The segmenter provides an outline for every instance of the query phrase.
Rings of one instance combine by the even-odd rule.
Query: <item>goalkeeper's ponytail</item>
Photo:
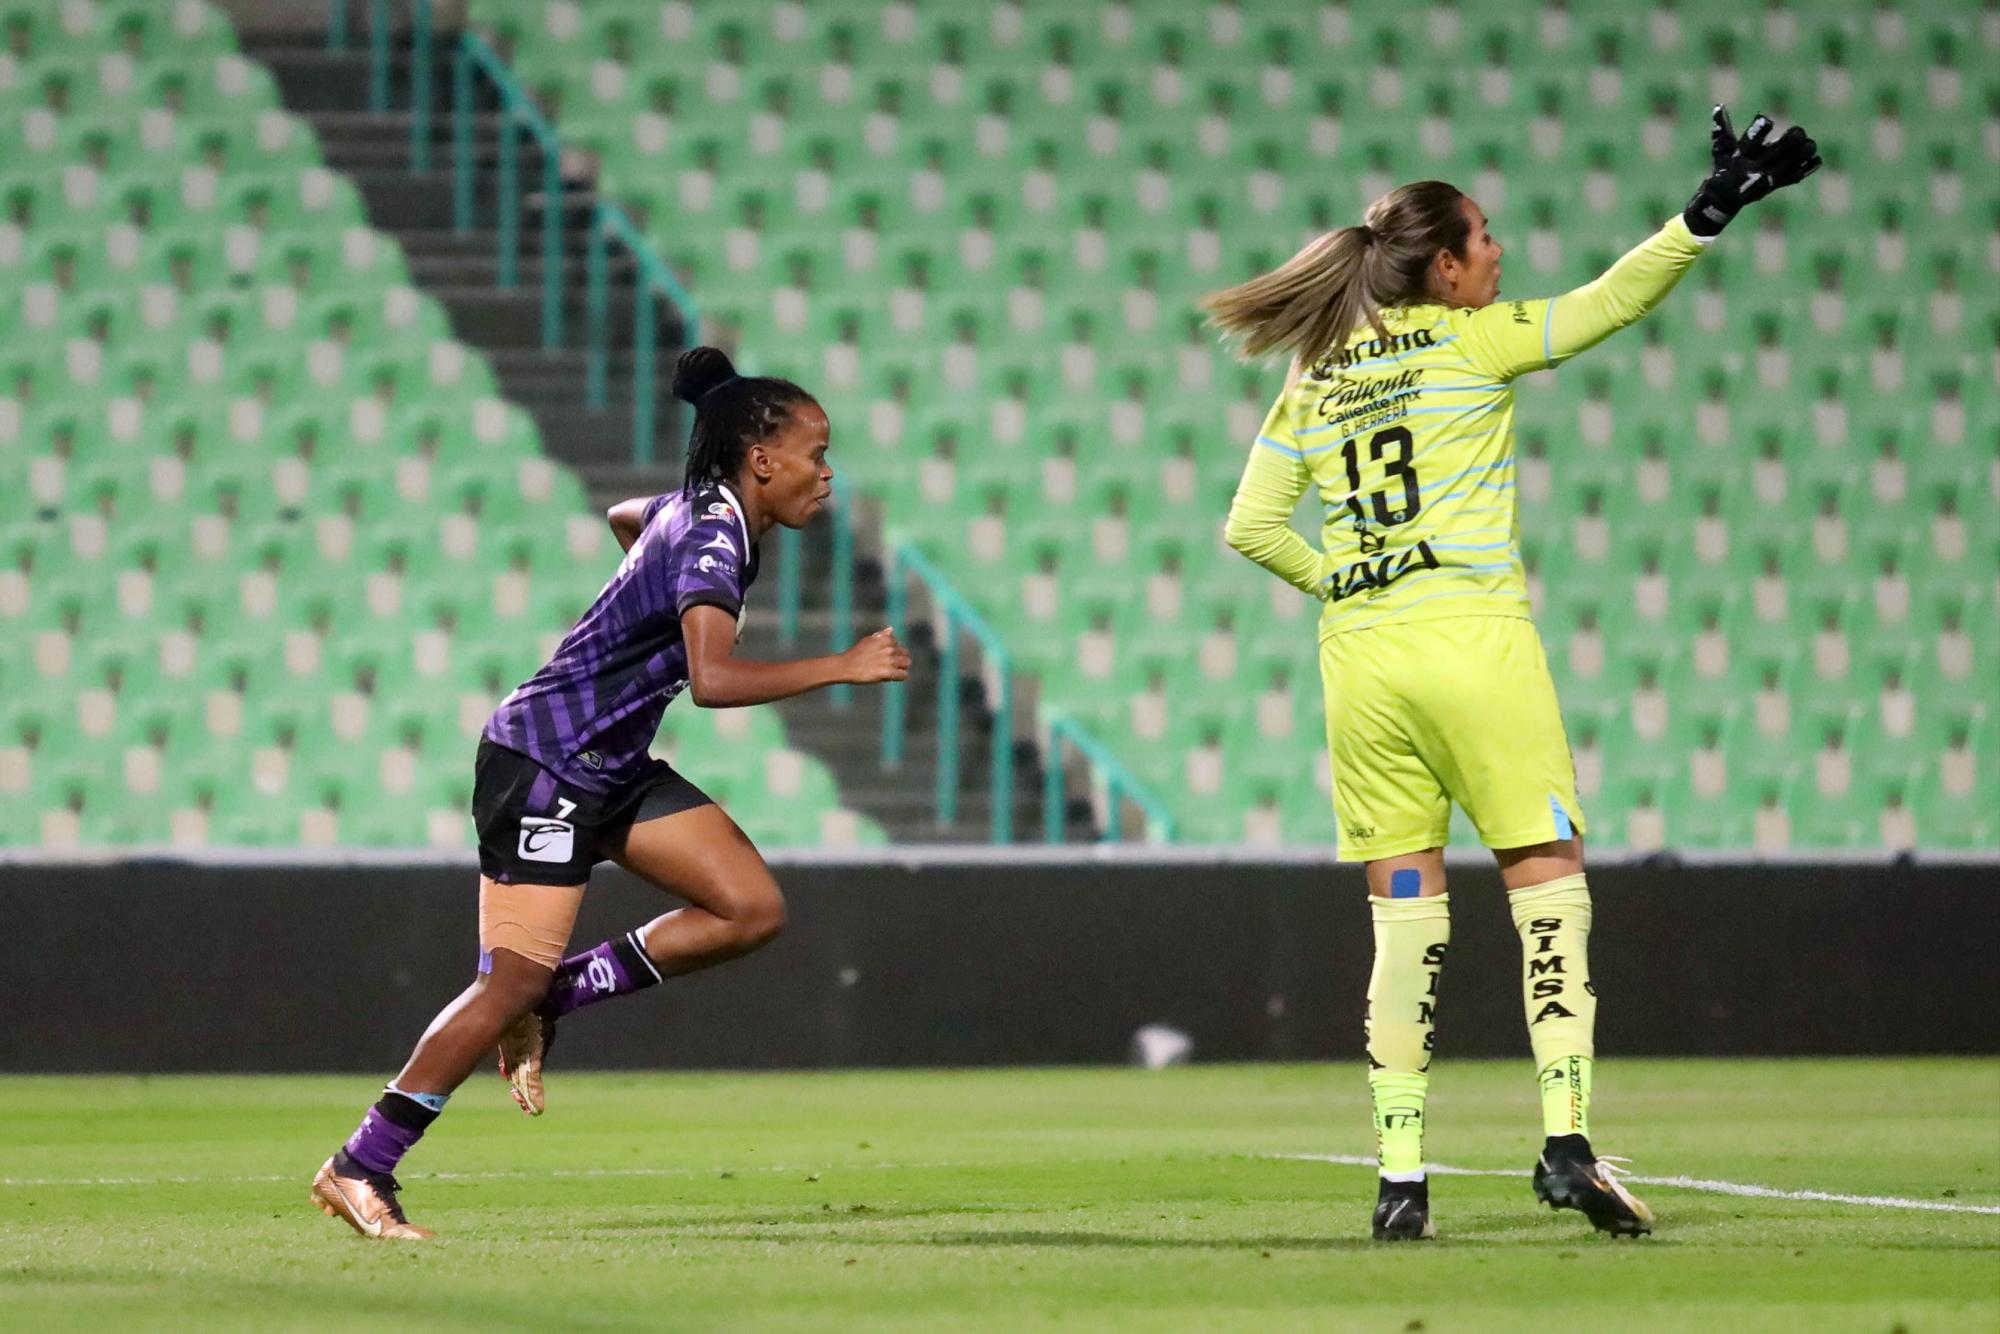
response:
[[[1461,206],[1462,192],[1443,181],[1422,181],[1398,187],[1369,206],[1363,224],[1320,234],[1279,267],[1239,285],[1206,295],[1199,303],[1248,359],[1279,351],[1307,365],[1344,346],[1363,324],[1385,339],[1381,308],[1429,298],[1430,267],[1442,249],[1464,259],[1470,228]]]

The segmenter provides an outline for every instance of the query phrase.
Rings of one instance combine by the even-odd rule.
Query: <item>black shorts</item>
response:
[[[664,762],[653,759],[642,776],[603,796],[566,784],[527,756],[483,739],[477,751],[472,809],[479,840],[481,874],[503,883],[579,885],[587,882],[593,865],[604,859],[603,842],[632,825],[712,803],[708,796]]]

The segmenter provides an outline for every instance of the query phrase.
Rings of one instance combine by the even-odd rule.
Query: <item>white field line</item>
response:
[[[1811,1190],[1785,1190],[1771,1187],[1686,1176],[1651,1176],[1634,1174],[1619,1179],[1634,1184],[1675,1188],[1733,1196],[1831,1203],[1860,1206],[1937,1212],[2000,1215],[2000,1206],[1962,1204],[1888,1196],[1867,1196]],[[1343,1166],[1377,1167],[1377,1159],[1367,1156],[1326,1154],[1276,1154],[1268,1157],[1290,1161],[1317,1162]],[[1426,1171],[1443,1176],[1465,1176],[1527,1178],[1532,1174],[1527,1170],[1466,1168],[1428,1162]]]
[[[596,1178],[717,1178],[755,1173],[815,1175],[830,1172],[969,1168],[993,1165],[956,1161],[904,1163],[878,1162],[839,1165],[761,1165],[702,1168],[677,1167],[560,1169],[509,1171],[431,1172],[406,1174],[407,1182]],[[281,1174],[190,1176],[35,1178],[0,1177],[0,1187],[64,1187],[251,1184],[310,1180],[310,1174],[293,1173]]]
[[[642,1178],[705,1178],[748,1173],[814,1175],[824,1172],[967,1168],[989,1165],[958,1161],[911,1163],[876,1162],[835,1167],[767,1164],[748,1167],[678,1168],[604,1168],[509,1171],[439,1172],[411,1176],[410,1181],[475,1181],[537,1179]],[[1962,1204],[1888,1196],[1867,1196],[1811,1190],[1790,1190],[1682,1175],[1666,1176],[1630,1175],[1621,1179],[1635,1184],[1682,1189],[1722,1195],[1949,1213],[2000,1215],[2000,1206]],[[304,1179],[301,1173],[222,1176],[92,1177],[64,1178],[0,1178],[0,1187],[73,1187],[284,1183]],[[1335,1154],[1267,1154],[1265,1159],[1372,1168],[1378,1165],[1373,1157]],[[1529,1171],[1510,1169],[1482,1169],[1430,1163],[1426,1170],[1441,1176],[1528,1178]]]
[[[772,867],[876,867],[901,870],[943,870],[985,866],[1031,866],[1090,870],[1104,866],[1220,867],[1242,865],[1345,868],[1357,881],[1360,873],[1353,863],[1340,863],[1331,844],[1296,845],[1126,843],[1057,845],[899,844],[876,848],[774,848],[764,854]],[[193,866],[285,869],[339,867],[439,867],[476,874],[479,861],[471,848],[182,848],[154,845],[88,848],[0,847],[0,866],[93,867],[164,861]],[[1773,851],[1680,849],[1668,855],[1685,866],[1888,866],[1912,855],[1918,867],[2000,867],[2000,854],[1990,850],[1956,851],[1932,847],[1911,853],[1864,850]],[[1640,864],[1660,854],[1593,844],[1590,855],[1592,866]],[[1492,866],[1491,856],[1482,847],[1461,845],[1445,849],[1445,860],[1451,866]]]

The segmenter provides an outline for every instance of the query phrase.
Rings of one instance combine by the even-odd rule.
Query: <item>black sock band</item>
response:
[[[631,981],[633,990],[639,990],[657,984],[661,979],[657,968],[643,952],[632,932],[609,941],[613,953]]]
[[[387,1090],[374,1106],[384,1119],[394,1125],[421,1134],[441,1114],[398,1091]]]

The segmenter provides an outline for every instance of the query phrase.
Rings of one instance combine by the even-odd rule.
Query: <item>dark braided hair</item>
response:
[[[714,347],[699,346],[682,353],[677,362],[670,392],[696,409],[687,452],[684,491],[690,493],[706,483],[732,480],[740,469],[750,447],[782,430],[793,408],[817,402],[811,394],[793,382],[778,377],[739,377],[726,353]]]

